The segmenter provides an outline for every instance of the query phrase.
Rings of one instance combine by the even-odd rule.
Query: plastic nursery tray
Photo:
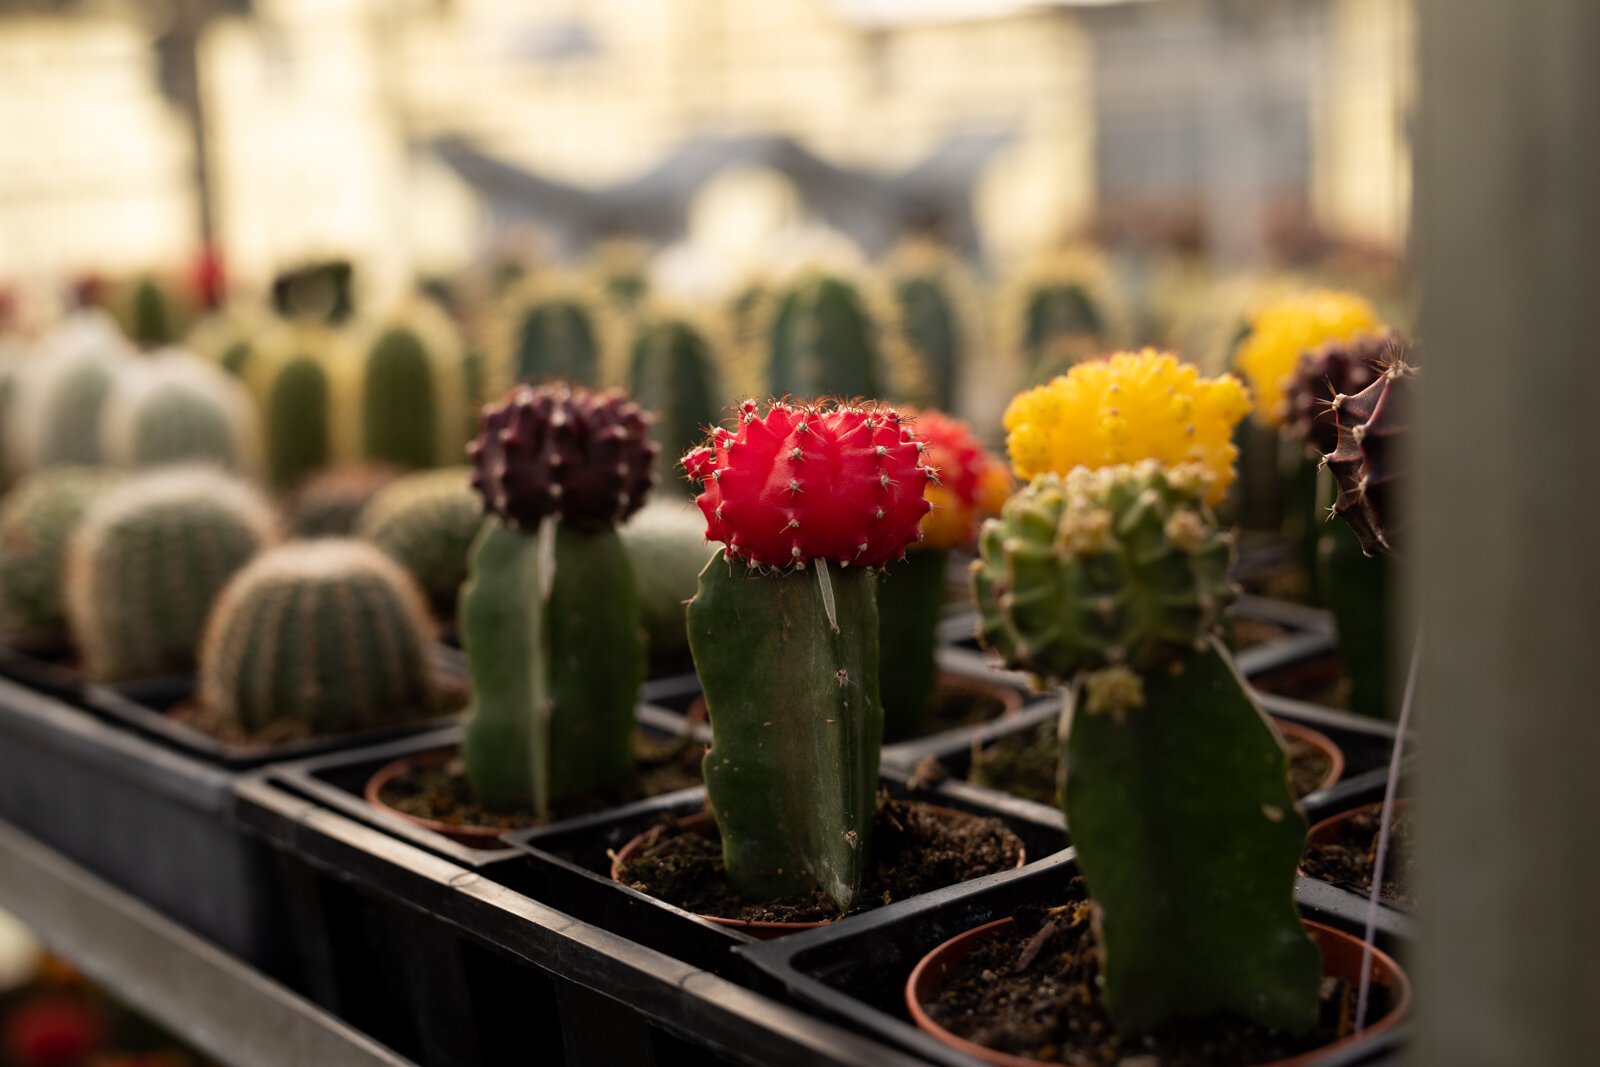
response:
[[[21,649],[7,644],[0,644],[0,676],[55,698],[71,702],[80,701],[84,687],[84,681],[80,671],[70,662],[68,649],[46,650]]]
[[[426,1067],[464,1067],[529,1062],[575,1065],[628,1064],[632,1067],[680,1067],[734,1064],[915,1067],[917,1061],[896,1050],[825,1023],[695,967],[588,925],[531,898],[509,878],[531,866],[524,858],[490,861],[469,869],[284,790],[263,773],[243,778],[236,787],[239,818],[279,852],[285,892],[324,924],[313,932],[328,968],[311,997],[360,1029]]]
[[[712,922],[610,879],[611,854],[637,835],[666,820],[689,816],[705,809],[704,789],[687,793],[662,796],[583,819],[506,834],[504,839],[525,852],[544,879],[539,898],[577,917],[711,971],[726,974],[735,963],[728,951],[731,946],[752,940],[746,933]],[[1052,819],[1036,819],[1032,811],[998,796],[998,803],[968,795],[936,792],[911,794],[893,775],[885,774],[883,781],[890,794],[1001,819],[1022,840],[1029,864],[1060,851],[1068,844],[1059,814]],[[1005,880],[1019,871],[999,872],[977,881]],[[851,916],[834,925],[850,924],[862,916]],[[907,902],[897,902],[879,910],[892,911]]]
[[[477,849],[417,824],[394,813],[371,805],[364,797],[365,785],[374,773],[395,759],[460,745],[465,729],[459,725],[410,737],[276,765],[266,772],[274,782],[291,792],[317,802],[341,814],[470,868],[523,854],[507,844]],[[643,703],[636,710],[636,723],[653,739],[663,741],[682,736],[687,727],[682,717]],[[709,733],[702,727],[691,731],[693,738],[703,743],[709,742]],[[698,786],[663,796],[701,795]],[[584,820],[563,820],[542,829],[552,829]]]
[[[272,885],[270,853],[230,823],[234,774],[105,722],[85,710],[10,681],[0,680],[0,817],[261,970],[282,977],[290,972],[284,909]]]
[[[924,955],[951,937],[984,923],[1009,916],[1020,904],[1061,901],[1076,870],[1074,855],[1068,851],[1033,866],[1013,878],[951,887],[909,901],[901,908],[866,914],[849,923],[809,931],[780,940],[741,946],[735,952],[780,985],[794,1001],[812,1007],[824,1016],[937,1064],[970,1067],[974,1062],[914,1028],[903,1005],[903,988],[911,970]],[[1304,916],[1359,934],[1365,917],[1327,887],[1301,878],[1295,892]],[[1315,1061],[1322,1067],[1368,1064],[1392,1052],[1403,1038],[1403,1026]],[[1391,912],[1379,915],[1379,945],[1389,951],[1402,950],[1415,936],[1410,920]]]

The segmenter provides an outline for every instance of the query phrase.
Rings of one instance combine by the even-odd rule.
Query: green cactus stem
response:
[[[441,416],[429,354],[422,338],[415,331],[400,326],[382,332],[370,349],[363,379],[362,398],[363,456],[409,469],[432,467],[438,450]]]
[[[878,620],[873,575],[864,569],[831,567],[819,559],[807,570],[753,578],[744,564],[730,565],[720,551],[702,571],[698,592],[688,607],[690,641],[716,733],[702,765],[710,804],[721,832],[724,864],[731,884],[753,899],[771,899],[821,888],[844,910],[854,904],[869,857],[883,719],[878,690]],[[834,605],[827,606],[818,572],[828,575]]]
[[[121,373],[101,418],[102,447],[108,461],[120,466],[138,468],[187,463],[207,463],[239,473],[253,472],[259,458],[259,420],[253,401],[243,386],[211,363],[181,350],[171,349],[130,365]]]
[[[880,628],[880,660],[892,666],[882,673],[880,684],[886,740],[894,741],[926,734],[928,717],[936,682],[937,629],[945,596],[945,576],[949,552],[918,548],[907,553],[906,560],[890,565],[877,593]]]
[[[327,735],[412,721],[435,714],[439,704],[429,652],[430,628],[420,593],[407,575],[382,552],[362,542],[329,538],[288,544],[262,554],[228,584],[207,625],[200,657],[200,693],[206,708],[251,735],[271,731]]]
[[[923,376],[930,386],[935,408],[944,411],[955,411],[959,396],[959,379],[961,355],[961,335],[953,300],[939,277],[933,273],[900,278],[894,286],[901,322],[901,331],[919,359]]]
[[[584,532],[556,522],[548,533],[525,533],[494,522],[478,540],[461,606],[462,635],[472,672],[474,706],[463,752],[469,779],[489,806],[501,809],[530,807],[543,818],[561,800],[594,795],[628,782],[636,770],[632,743],[635,709],[644,655],[638,601],[625,549],[613,527]],[[541,560],[550,551],[549,574],[541,574]],[[541,537],[551,538],[554,551],[542,549]]]
[[[1284,1031],[1303,1032],[1316,1022],[1321,968],[1320,954],[1304,933],[1292,896],[1296,869],[1307,827],[1287,784],[1286,752],[1220,644],[1214,643],[1163,668],[1137,672],[1114,666],[1082,675],[1073,686],[1067,716],[1065,807],[1082,872],[1096,908],[1104,954],[1101,996],[1120,1030],[1144,1031],[1176,1017],[1235,1012]]]
[[[298,486],[306,477],[328,465],[332,455],[331,426],[332,386],[326,371],[311,355],[298,355],[289,359],[274,375],[267,390],[265,412],[269,480],[274,487],[287,490]]]
[[[1387,555],[1365,556],[1359,536],[1344,522],[1331,521],[1322,526],[1319,559],[1326,604],[1333,614],[1344,672],[1350,683],[1349,706],[1355,713],[1389,719],[1396,707],[1397,683],[1392,666],[1393,562]]]
[[[768,372],[770,392],[778,396],[791,395],[803,398],[877,396],[881,393],[880,363],[873,325],[854,286],[839,278],[820,274],[802,279],[782,296],[768,332]]]
[[[482,522],[482,505],[470,482],[470,470],[463,466],[407,474],[377,492],[363,510],[355,525],[356,536],[372,542],[401,564],[421,586],[435,615],[445,620],[454,617],[459,590],[467,575],[469,554]]]
[[[685,320],[666,318],[641,327],[633,346],[629,388],[631,396],[654,415],[652,437],[662,446],[657,463],[668,462],[688,451],[704,437],[705,429],[717,421],[720,411],[717,399],[716,375],[710,348],[703,335]],[[660,482],[683,491],[684,486],[677,478],[660,478]]]
[[[512,371],[516,381],[532,383],[554,380],[592,386],[598,383],[600,368],[600,349],[592,311],[576,298],[552,297],[534,302],[519,313],[512,342]]]
[[[91,505],[116,482],[115,474],[95,468],[58,467],[29,475],[17,483],[0,503],[0,633],[8,643],[25,647],[48,647],[66,642],[67,630],[63,585],[68,545]]]
[[[681,665],[690,655],[684,606],[696,591],[699,574],[715,551],[705,539],[705,524],[698,512],[679,502],[652,502],[620,528],[636,581],[642,620],[648,639],[649,658],[653,667]]]

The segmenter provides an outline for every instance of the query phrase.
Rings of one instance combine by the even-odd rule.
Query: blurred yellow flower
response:
[[[1238,346],[1234,363],[1249,381],[1258,417],[1271,426],[1281,425],[1287,414],[1286,390],[1301,355],[1331,341],[1347,341],[1363,335],[1379,333],[1385,328],[1373,306],[1359,295],[1347,291],[1315,290],[1266,304],[1251,314],[1251,330]]]
[[[1234,426],[1251,410],[1244,386],[1232,374],[1204,380],[1194,366],[1177,360],[1173,355],[1148,349],[1137,353],[1125,352],[1074,366],[1069,373],[1014,397],[1004,416],[1008,449],[1017,475],[1026,481],[1047,471],[1063,475],[1078,466],[1094,468],[1152,460],[1169,467],[1182,463],[1196,463],[1210,476],[1209,503],[1219,503],[1233,479],[1237,451],[1231,439]]]

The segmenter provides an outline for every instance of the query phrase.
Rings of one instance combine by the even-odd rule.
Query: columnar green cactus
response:
[[[1230,592],[1225,576],[1232,552],[1205,503],[1209,477],[1198,468],[1143,464],[1040,476],[985,527],[973,573],[984,638],[1010,665],[1071,682],[1064,717],[1065,809],[1098,921],[1103,1002],[1117,1028],[1140,1032],[1179,1017],[1232,1011],[1281,1030],[1302,1032],[1317,1022],[1320,956],[1301,926],[1292,893],[1306,826],[1288,785],[1285,750],[1215,634]],[[1172,892],[1173,871],[1182,871],[1182,892]]]
[[[697,511],[680,501],[659,500],[648,505],[619,529],[634,573],[652,666],[677,665],[687,657],[689,650],[684,605],[695,593],[700,573],[715,552],[705,539],[705,524]]]
[[[206,708],[251,734],[292,725],[309,734],[326,735],[417,720],[437,713],[438,700],[430,658],[430,627],[420,592],[410,578],[381,551],[363,542],[330,538],[287,544],[262,554],[228,583],[206,625],[199,666],[200,696]]]
[[[237,472],[254,472],[259,459],[259,420],[253,399],[239,383],[200,357],[172,348],[128,366],[119,375],[101,418],[101,441],[107,460],[115,465],[136,468],[204,461]]]
[[[462,422],[459,413],[466,384],[461,346],[452,326],[439,309],[424,304],[409,308],[377,335],[366,352],[361,393],[364,457],[412,469],[430,467],[459,455]]]
[[[102,410],[121,369],[131,360],[132,351],[109,317],[101,312],[85,309],[73,313],[45,342],[42,351],[26,364],[12,409],[16,415],[7,451],[16,463],[16,473],[57,465],[98,465],[102,460],[99,425]]]
[[[594,310],[576,292],[552,292],[541,286],[532,290],[532,297],[519,303],[512,314],[509,365],[514,381],[529,383],[563,381],[579,385],[596,386],[601,378],[601,350]]]
[[[467,576],[469,555],[484,519],[481,501],[471,486],[471,470],[463,466],[405,475],[379,491],[363,509],[355,526],[355,535],[378,546],[398,562],[419,584],[436,616],[447,619],[455,616],[458,594]]]
[[[67,571],[67,606],[72,632],[87,674],[96,680],[113,681],[183,673],[193,668],[201,631],[214,601],[230,577],[276,537],[276,516],[270,504],[252,488],[211,468],[173,468],[132,479],[105,496],[87,515],[70,544]]]
[[[960,396],[959,385],[962,355],[962,336],[953,295],[945,278],[932,270],[901,275],[893,281],[894,294],[898,307],[900,332],[919,362],[922,375],[927,380],[935,408],[953,412]]]
[[[853,905],[868,865],[883,717],[879,696],[879,625],[873,572],[903,555],[930,507],[922,489],[935,474],[921,463],[919,445],[893,409],[844,404],[822,407],[774,403],[765,415],[749,400],[741,405],[738,429],[719,428],[707,444],[684,457],[686,471],[703,489],[697,499],[710,537],[726,546],[706,567],[688,611],[690,644],[708,704],[714,739],[702,765],[710,806],[721,833],[724,866],[731,885],[757,900],[821,889],[844,910]]]
[[[515,388],[504,401],[485,410],[483,432],[469,449],[475,468],[473,483],[492,518],[472,553],[471,576],[461,599],[460,626],[472,674],[474,705],[463,747],[468,779],[488,806],[503,809],[527,805],[545,816],[552,802],[620,785],[633,775],[634,711],[645,659],[638,602],[629,561],[615,527],[641,507],[653,484],[654,452],[643,410],[616,392],[598,394],[554,385]],[[595,661],[596,650],[605,650],[603,667]]]
[[[703,333],[685,319],[661,317],[641,323],[633,344],[629,383],[630,394],[653,415],[652,436],[662,448],[660,456],[680,456],[700,440],[706,428],[716,421],[719,412],[717,374],[709,344]]]
[[[778,299],[776,314],[767,331],[768,359],[768,388],[773,395],[806,398],[876,396],[882,392],[882,372],[874,325],[856,288],[841,277],[823,274],[806,274],[797,279]]]
[[[87,509],[116,482],[114,473],[94,468],[60,467],[31,474],[17,483],[0,502],[0,633],[8,643],[25,647],[48,647],[66,643],[67,629],[63,585],[67,548]]]
[[[1087,249],[1068,249],[1047,256],[1010,284],[1006,315],[1025,378],[1037,384],[1065,371],[1079,359],[1098,354],[1111,343],[1119,332],[1112,320],[1110,272],[1098,255]]]
[[[277,490],[291,490],[315,472],[331,464],[335,454],[334,431],[335,383],[332,371],[337,358],[338,342],[333,333],[317,327],[301,327],[281,331],[266,338],[266,358],[257,372],[265,430],[268,483]]]

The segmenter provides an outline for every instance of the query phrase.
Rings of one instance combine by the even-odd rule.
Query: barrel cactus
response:
[[[767,387],[774,395],[806,398],[879,396],[884,378],[875,325],[856,286],[845,278],[827,273],[807,272],[800,274],[776,299],[774,315],[767,329]]]
[[[629,386],[632,397],[653,414],[652,436],[662,448],[661,456],[677,457],[693,446],[718,416],[718,375],[711,347],[704,332],[682,316],[654,315],[640,322],[632,347]]]
[[[681,499],[653,501],[618,529],[634,572],[651,665],[677,665],[685,661],[689,652],[684,605],[695,594],[698,578],[714,551],[705,538],[705,524],[697,511]]]
[[[207,711],[247,735],[274,734],[326,735],[408,722],[435,715],[440,705],[430,655],[430,629],[423,598],[409,576],[383,552],[361,541],[328,538],[287,544],[263,553],[233,577],[219,598],[205,628],[199,663],[200,698]]]
[[[460,455],[462,421],[460,414],[465,386],[462,346],[453,326],[440,310],[429,304],[414,305],[385,325],[367,345],[361,382],[361,420],[364,457],[410,469],[431,467]]]
[[[67,643],[64,577],[68,544],[88,509],[116,483],[114,473],[94,468],[59,467],[29,475],[17,483],[0,502],[0,633],[8,643],[21,647],[46,648]]]
[[[253,399],[241,384],[197,355],[171,348],[124,367],[101,414],[101,445],[110,464],[135,468],[196,462],[244,473],[253,472],[259,463],[259,419]]]
[[[710,807],[721,831],[724,866],[731,885],[756,900],[822,890],[844,910],[855,902],[869,858],[883,720],[879,694],[879,650],[876,572],[912,545],[930,505],[922,491],[935,474],[923,465],[920,446],[895,410],[870,404],[772,405],[765,411],[751,400],[740,406],[736,429],[722,428],[684,460],[711,538],[724,546],[703,571],[688,613],[691,649],[708,704],[714,740],[702,763]]]
[[[469,448],[474,467],[473,484],[491,517],[476,544],[460,605],[459,624],[471,671],[475,701],[463,748],[468,779],[486,804],[500,809],[527,806],[544,816],[553,802],[620,786],[634,775],[634,710],[645,663],[640,612],[632,568],[615,527],[642,507],[654,483],[655,446],[644,411],[617,391],[599,394],[557,384],[515,388],[502,402],[485,409],[482,432]],[[606,650],[603,668],[594,658],[596,649]]]
[[[1318,1020],[1320,955],[1301,927],[1293,887],[1307,828],[1289,786],[1285,749],[1215,634],[1231,591],[1225,577],[1232,551],[1207,505],[1214,474],[1194,464],[1167,468],[1147,463],[1040,476],[1007,503],[1000,519],[986,523],[972,577],[983,621],[980,637],[1010,665],[1069,683],[1063,717],[1064,805],[1096,918],[1103,1003],[1117,1029],[1141,1032],[1180,1018],[1231,1011],[1276,1029],[1302,1033]],[[1184,871],[1183,892],[1170,891],[1173,870]]]
[[[471,484],[471,470],[463,466],[404,475],[379,491],[362,510],[355,526],[355,535],[376,545],[397,561],[418,583],[436,616],[446,619],[454,618],[459,591],[466,578],[471,549],[483,521],[483,507]]]
[[[16,417],[7,428],[10,438],[6,451],[16,473],[57,465],[99,465],[103,459],[100,438],[101,414],[120,372],[133,359],[133,351],[108,316],[94,309],[82,309],[69,316],[43,341],[40,352],[26,364],[17,384],[18,395],[10,407]]]
[[[357,462],[334,466],[312,476],[294,493],[288,508],[290,531],[297,538],[344,537],[353,536],[361,513],[373,497],[403,474],[399,469],[388,465]]]
[[[127,480],[90,510],[70,543],[67,567],[67,606],[73,637],[83,659],[84,671],[95,680],[116,681],[185,673],[193,668],[200,635],[214,600],[234,573],[277,537],[276,514],[266,499],[246,484],[210,468],[171,468]]]

